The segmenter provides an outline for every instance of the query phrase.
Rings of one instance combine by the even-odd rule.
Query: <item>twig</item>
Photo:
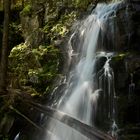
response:
[[[44,129],[40,127],[27,117],[15,108],[11,105],[8,107],[15,112],[26,120],[36,128],[40,130],[41,131]]]

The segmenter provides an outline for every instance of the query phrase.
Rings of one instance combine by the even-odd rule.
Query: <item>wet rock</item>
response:
[[[25,39],[34,31],[39,28],[39,24],[37,15],[32,17],[26,16],[21,16],[22,27],[23,31],[23,35]]]
[[[110,49],[117,51],[130,51],[139,50],[139,45],[140,43],[138,39],[140,36],[140,29],[139,31],[140,22],[138,19],[140,18],[139,9],[138,7],[140,7],[139,5],[134,3],[129,3],[129,2],[126,4],[121,4],[117,10],[116,14],[115,15],[110,17],[112,20],[113,18],[111,25],[109,26],[113,27],[117,25],[117,29],[116,27],[109,30],[107,30],[106,36],[103,37],[106,38],[106,42],[104,42],[105,46],[110,46],[106,49],[108,50],[112,50]],[[113,45],[113,42],[110,42],[110,38],[112,38],[112,34],[110,33],[114,30],[115,39],[115,43]],[[102,34],[101,36],[103,36]]]
[[[117,96],[117,117],[119,128],[122,128],[128,126],[126,125],[131,125],[129,132],[127,128],[124,128],[124,130],[120,136],[120,140],[126,140],[131,139],[138,140],[139,136],[138,134],[132,132],[134,132],[131,128],[132,127],[139,123],[140,123],[140,102],[139,104],[140,97],[140,93],[139,95],[140,89],[140,59],[139,55],[135,53],[129,52],[130,53],[119,54],[112,59],[111,64],[114,70],[115,76],[115,88]]]
[[[26,45],[31,47],[34,48],[38,47],[40,44],[44,44],[45,42],[45,35],[43,31],[39,29],[38,29],[34,31],[29,35],[28,35],[25,41],[25,43]]]

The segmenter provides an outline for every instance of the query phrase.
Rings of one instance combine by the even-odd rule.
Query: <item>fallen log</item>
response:
[[[116,140],[113,137],[101,131],[94,127],[88,125],[68,115],[67,114],[52,108],[48,106],[44,106],[40,104],[28,101],[26,101],[28,104],[32,106],[32,107],[40,112],[42,112],[48,116],[57,120],[69,126],[79,132],[83,135],[84,135],[90,139],[93,140],[96,138],[99,140]]]

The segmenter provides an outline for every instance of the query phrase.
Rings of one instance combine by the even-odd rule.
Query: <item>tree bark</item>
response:
[[[9,28],[10,12],[10,2],[11,4],[10,0],[4,0],[4,19],[3,32],[2,47],[1,57],[0,66],[0,94],[5,94],[6,90],[6,89],[7,83],[6,85],[7,78],[7,74],[8,58],[8,44]]]

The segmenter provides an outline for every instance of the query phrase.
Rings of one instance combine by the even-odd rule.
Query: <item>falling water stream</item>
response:
[[[115,94],[114,79],[114,73],[111,67],[110,63],[112,58],[115,54],[115,49],[118,43],[118,30],[116,20],[116,14],[118,10],[122,8],[125,2],[121,1],[106,3],[99,3],[96,7],[87,18],[80,22],[71,36],[68,43],[69,57],[69,67],[71,64],[71,68],[67,77],[63,82],[63,84],[65,83],[66,87],[62,96],[62,97],[53,104],[52,107],[56,107],[56,109],[61,111],[86,124],[92,126],[107,128],[109,133],[113,136],[117,137],[117,133],[116,114],[115,100],[116,96]],[[47,130],[47,134],[43,140],[88,140],[90,139],[81,134],[77,131],[54,119],[47,118]],[[97,65],[100,61],[102,64]],[[129,85],[132,86],[133,82]],[[97,138],[93,139],[96,140]]]
[[[56,108],[61,111],[79,120],[88,125],[92,126],[96,124],[96,119],[103,125],[109,125],[111,135],[116,136],[117,127],[115,115],[116,114],[115,103],[115,96],[114,78],[114,74],[113,70],[110,65],[110,62],[114,54],[115,48],[117,45],[117,29],[115,19],[116,21],[116,13],[118,9],[122,8],[124,2],[120,1],[113,3],[115,2],[109,4],[103,3],[98,4],[97,6],[87,18],[79,23],[79,26],[71,36],[68,44],[69,46],[69,65],[73,58],[74,59],[74,63],[69,73],[69,75],[65,81],[67,87],[59,101],[56,102],[57,106]],[[45,137],[45,140],[89,140],[87,138],[75,130],[65,125],[60,122],[51,119],[49,125],[47,129],[50,133]],[[103,59],[101,58],[105,58],[104,59],[102,67],[98,68],[97,64],[97,60]],[[109,46],[111,51],[106,51]],[[102,122],[107,120],[108,123]],[[76,50],[72,49],[76,47]],[[107,40],[104,39],[107,38]]]

